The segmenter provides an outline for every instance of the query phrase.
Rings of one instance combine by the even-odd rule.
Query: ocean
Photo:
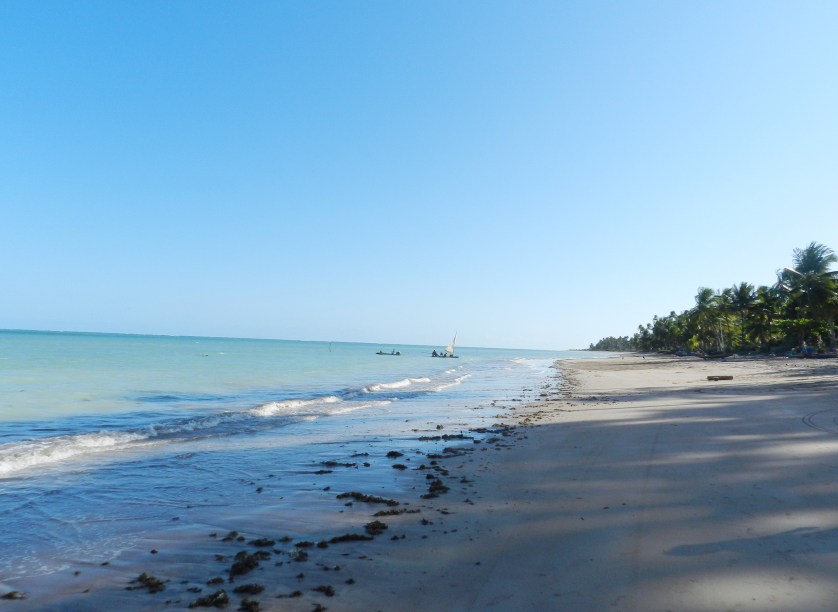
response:
[[[390,465],[378,466],[374,459],[394,448],[415,447],[422,432],[458,433],[492,424],[504,410],[537,398],[541,387],[558,373],[550,367],[557,359],[603,357],[595,353],[457,347],[458,359],[431,358],[429,346],[52,332],[0,331],[0,518],[5,529],[0,530],[0,584],[9,590],[21,582],[86,565],[105,564],[147,545],[150,539],[231,527],[241,516],[255,517],[262,505],[277,517],[278,508],[288,508],[282,527],[298,536],[317,527],[317,505],[324,489],[316,476],[339,466],[359,485],[372,490],[398,487]]]

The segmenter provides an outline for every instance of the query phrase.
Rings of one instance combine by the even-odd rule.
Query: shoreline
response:
[[[562,378],[550,378],[537,391],[538,401],[479,407],[493,423],[473,439],[459,438],[419,441],[416,431],[386,442],[404,456],[370,456],[365,460],[405,465],[405,470],[393,469],[397,506],[336,497],[344,488],[372,494],[387,486],[358,479],[359,473],[338,467],[319,483],[332,489],[315,496],[332,523],[311,529],[306,547],[301,540],[280,541],[289,516],[300,522],[296,533],[304,531],[306,504],[284,516],[269,506],[239,520],[242,542],[225,532],[191,534],[187,547],[174,531],[169,541],[149,542],[150,552],[64,578],[73,588],[8,604],[8,609],[187,609],[190,604],[223,588],[230,598],[229,609],[292,610],[420,610],[613,609],[628,610],[790,609],[829,610],[838,596],[838,485],[833,483],[838,470],[838,365],[827,360],[735,359],[710,362],[691,358],[627,355],[608,359],[557,361]],[[130,577],[143,570],[166,588],[155,593],[114,583],[113,572]],[[268,553],[250,570],[229,580],[236,553]],[[330,542],[344,534],[369,535],[364,527],[378,520],[387,525],[368,541]],[[235,594],[233,589],[250,583],[264,586],[262,593]],[[454,434],[454,428],[429,426],[422,436]],[[375,517],[376,511],[396,508],[420,511]],[[274,538],[273,546],[255,546],[259,538]],[[733,380],[707,381],[716,375],[732,375]],[[217,586],[205,584],[213,578],[223,578]]]
[[[513,444],[501,453],[462,467],[478,482],[475,507],[454,506],[435,536],[392,552],[376,566],[372,585],[333,610],[397,610],[401,601],[418,610],[511,610],[534,609],[585,610],[832,610],[838,594],[838,485],[834,482],[838,469],[838,365],[827,360],[733,359],[718,361],[648,355],[627,355],[613,359],[560,361],[557,366],[565,378],[544,386],[541,399],[510,414],[517,422]],[[733,376],[732,380],[710,381],[707,376]]]
[[[432,502],[442,501],[455,479],[442,464],[468,451],[494,448],[505,438],[506,430],[488,427],[503,402],[515,406],[533,396],[531,385],[501,400],[480,403],[465,411],[455,406],[447,416],[442,408],[427,416],[401,411],[400,404],[391,405],[390,416],[369,421],[363,413],[345,414],[343,426],[353,433],[347,438],[333,428],[306,443],[307,452],[286,472],[280,488],[268,463],[243,488],[254,506],[234,511],[196,498],[191,506],[172,508],[171,524],[146,533],[138,543],[111,557],[69,560],[66,569],[44,575],[0,580],[0,598],[26,597],[14,602],[15,609],[61,610],[122,609],[185,609],[220,590],[225,590],[232,610],[249,600],[250,609],[310,610],[319,605],[335,609],[333,603],[353,585],[353,564],[364,573],[374,545],[386,538],[387,544],[408,538],[400,526],[432,529],[437,516],[448,512]],[[378,518],[374,513],[394,507],[362,496],[398,501],[396,509],[405,513]],[[262,593],[234,593],[234,589],[253,583],[266,587]],[[254,566],[242,574],[233,569],[242,550],[245,562]],[[472,483],[456,482],[466,491]],[[310,431],[324,432],[314,424]]]

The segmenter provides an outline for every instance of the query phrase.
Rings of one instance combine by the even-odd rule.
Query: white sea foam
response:
[[[230,430],[230,426],[256,418],[281,417],[286,416],[308,421],[324,416],[343,414],[363,409],[380,407],[391,403],[391,399],[382,400],[346,402],[334,395],[322,397],[271,402],[252,409],[166,422],[157,422],[131,431],[103,431],[73,435],[57,436],[0,445],[0,478],[7,477],[28,469],[64,462],[97,453],[116,452],[147,443],[156,443],[187,438],[194,433],[206,432],[235,433],[236,429]]]
[[[98,432],[11,443],[0,446],[0,478],[30,468],[64,461],[83,454],[109,452],[147,438],[149,436],[133,432]]]
[[[268,403],[247,411],[248,414],[263,417],[268,417],[280,415],[290,415],[298,414],[303,411],[310,412],[312,408],[318,405],[324,405],[340,403],[343,401],[338,397],[334,396],[328,396],[324,397],[311,399],[288,400]]]
[[[363,388],[363,391],[367,393],[373,393],[407,388],[415,384],[431,382],[431,379],[426,377],[422,377],[420,378],[406,378],[398,381],[386,383],[378,383],[367,386]]]
[[[149,425],[148,429],[151,436],[170,435],[180,433],[192,432],[198,430],[216,427],[220,424],[222,419],[218,417],[206,417],[206,418],[183,421],[175,423],[157,423]]]
[[[454,387],[461,384],[465,380],[471,377],[470,373],[460,376],[453,380],[448,382],[441,383],[435,387],[434,391],[441,391],[448,388]]]
[[[237,424],[256,418],[289,417],[308,421],[324,416],[342,414],[364,409],[386,406],[399,397],[394,397],[378,400],[362,400],[363,395],[390,393],[394,394],[413,388],[426,392],[438,392],[460,384],[471,375],[467,374],[451,379],[450,375],[458,370],[454,369],[447,372],[441,381],[426,377],[410,377],[390,382],[376,383],[363,387],[359,393],[347,393],[344,399],[335,395],[270,402],[250,409],[153,423],[127,431],[103,431],[38,439],[0,445],[0,477],[6,477],[27,469],[59,463],[95,453],[117,452],[142,443],[174,441],[204,432],[235,433]]]

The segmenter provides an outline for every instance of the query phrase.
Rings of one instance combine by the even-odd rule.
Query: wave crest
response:
[[[406,378],[398,381],[386,383],[378,383],[367,386],[363,388],[363,392],[370,393],[385,391],[404,389],[416,384],[426,383],[430,383],[432,379],[425,377],[419,378]]]

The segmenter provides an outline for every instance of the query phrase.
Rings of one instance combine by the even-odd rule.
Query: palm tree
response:
[[[739,316],[740,338],[739,342],[740,348],[744,348],[745,342],[745,322],[755,304],[755,297],[754,286],[745,282],[731,286],[732,299],[731,299],[733,310],[737,312]]]
[[[831,265],[838,263],[838,256],[829,248],[824,245],[813,242],[803,249],[794,249],[793,254],[793,260],[796,270],[800,273],[804,274],[809,273],[826,275],[833,279],[838,278],[838,272],[832,271],[828,271]]]
[[[695,298],[696,305],[691,312],[693,320],[697,329],[697,334],[702,350],[706,351],[708,338],[714,334],[715,329],[715,324],[718,319],[718,314],[716,296],[712,289],[704,287],[700,287]]]
[[[652,336],[655,346],[658,350],[671,350],[677,348],[683,341],[681,335],[681,330],[679,327],[676,313],[672,310],[667,317],[653,317],[653,321],[651,330]]]
[[[718,292],[715,297],[718,318],[717,322],[718,336],[718,343],[719,349],[722,353],[726,352],[725,333],[730,334],[731,314],[734,310],[734,297],[732,289],[728,288]]]
[[[763,350],[775,347],[788,347],[799,330],[801,343],[809,334],[819,342],[828,334],[830,338],[830,349],[835,352],[836,342],[835,324],[838,319],[838,270],[832,270],[838,263],[838,255],[823,244],[812,242],[805,247],[793,250],[793,266],[777,271],[777,283],[772,286],[761,286],[756,289],[745,281],[718,293],[706,287],[699,287],[694,307],[677,315],[672,311],[668,317],[655,317],[653,323],[638,327],[638,331],[631,340],[640,350],[669,349],[685,345],[689,348],[725,350],[725,336],[738,339],[729,343],[743,348],[753,343]]]
[[[816,322],[824,322],[828,324],[831,338],[831,348],[835,348],[835,334],[834,325],[836,306],[836,290],[838,290],[838,271],[833,271],[829,268],[838,261],[838,257],[830,248],[812,241],[806,248],[793,250],[793,268],[784,268],[778,275],[781,286],[789,290],[793,304],[801,315]]]
[[[760,346],[765,347],[769,346],[773,339],[772,334],[772,324],[781,311],[784,299],[778,288],[762,285],[755,290],[753,304],[751,308],[748,323],[748,329]]]

